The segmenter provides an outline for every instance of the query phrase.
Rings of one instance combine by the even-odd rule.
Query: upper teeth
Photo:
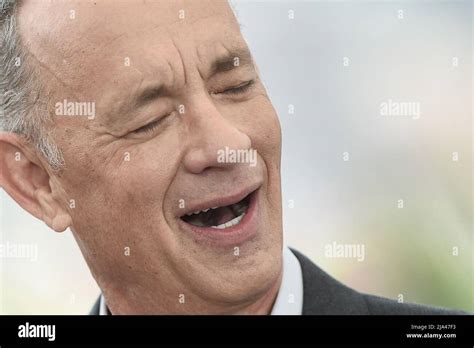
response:
[[[206,212],[212,209],[213,210],[219,207],[212,207],[214,208],[209,208],[204,210],[193,212],[192,212],[185,215],[189,216],[197,214],[204,212]]]

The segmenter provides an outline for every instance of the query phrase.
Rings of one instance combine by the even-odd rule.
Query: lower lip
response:
[[[247,241],[252,239],[256,236],[258,229],[258,200],[259,188],[251,194],[248,210],[242,219],[239,224],[224,229],[220,229],[209,227],[200,227],[189,224],[180,219],[179,220],[180,228],[186,231],[190,231],[194,236],[197,242],[201,243],[210,244],[214,246],[223,247],[237,246]]]

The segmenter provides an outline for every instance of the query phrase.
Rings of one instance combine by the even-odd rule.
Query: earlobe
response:
[[[35,191],[35,197],[41,208],[42,215],[41,219],[51,228],[57,232],[63,232],[71,225],[72,221],[70,216],[67,211],[65,211],[53,196],[51,191],[48,191],[43,188],[40,188]]]
[[[71,218],[67,211],[62,208],[58,198],[54,196],[49,183],[50,179],[49,173],[42,165],[39,159],[29,146],[19,135],[10,133],[0,133],[0,186],[24,209],[37,218],[42,220],[50,227],[57,232],[61,232],[68,228],[71,224]]]
[[[53,220],[52,226],[50,226],[54,231],[59,232],[64,232],[67,228],[71,226],[72,222],[70,215],[66,213],[61,213],[63,214],[56,215],[54,219]]]

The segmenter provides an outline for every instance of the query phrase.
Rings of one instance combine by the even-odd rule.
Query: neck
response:
[[[277,280],[271,288],[262,296],[258,300],[253,302],[249,305],[243,307],[235,311],[235,310],[227,314],[234,314],[257,315],[267,315],[271,314],[272,309],[279,291],[281,285],[282,275],[281,271]]]

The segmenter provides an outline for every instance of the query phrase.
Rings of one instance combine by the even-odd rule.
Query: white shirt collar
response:
[[[101,293],[100,297],[99,306],[99,315],[109,315],[109,313],[104,296]]]
[[[303,280],[301,267],[298,260],[288,247],[283,247],[283,271],[282,280],[278,294],[271,312],[271,315],[301,315],[303,307]],[[108,315],[109,313],[104,296],[101,293],[99,307],[99,315]]]
[[[303,308],[303,282],[301,266],[298,260],[288,247],[283,247],[283,273],[282,280],[278,294],[271,312],[271,315],[301,315]]]

